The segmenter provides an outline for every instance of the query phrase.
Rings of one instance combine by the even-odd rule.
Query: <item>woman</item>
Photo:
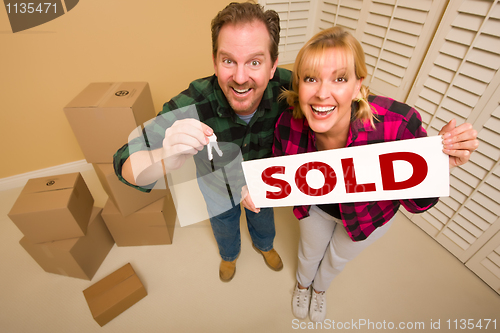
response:
[[[404,104],[385,97],[369,95],[369,89],[362,84],[367,72],[362,47],[354,37],[338,26],[316,34],[299,52],[293,69],[293,91],[286,91],[283,95],[294,110],[283,113],[276,124],[273,154],[278,156],[364,145],[375,143],[424,137],[427,133],[421,125],[421,118],[416,110]],[[293,294],[292,307],[295,316],[303,320],[309,314],[311,321],[324,321],[326,314],[326,301],[325,292],[333,280],[343,269],[348,262],[356,257],[359,253],[386,233],[401,204],[411,213],[419,213],[429,209],[438,202],[438,198],[302,206],[294,207],[294,214],[299,219],[300,231],[297,277],[297,283]],[[478,147],[477,133],[469,123],[456,127],[453,119],[439,133],[443,136],[444,152],[450,156],[450,168],[468,162],[470,153]],[[245,207],[257,211],[248,195],[243,202]]]

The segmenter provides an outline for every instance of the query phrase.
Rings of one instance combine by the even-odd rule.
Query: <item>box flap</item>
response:
[[[96,298],[105,293],[110,289],[117,285],[126,280],[135,274],[135,273],[130,263],[128,263],[119,269],[97,282],[83,291],[83,292],[88,302],[90,300],[92,301]]]
[[[67,189],[73,188],[75,185],[79,177],[82,177],[78,171],[77,173],[66,174],[60,175],[43,177],[39,178],[30,179],[25,186],[22,191],[22,193],[32,193],[52,191]]]
[[[83,293],[93,317],[100,326],[104,325],[126,310],[141,299],[147,295],[147,291],[129,263],[126,265],[84,290]]]
[[[101,82],[97,83],[91,83],[82,91],[69,103],[64,108],[89,108],[98,107],[102,102],[103,98],[106,98],[109,93],[117,84],[110,82]]]
[[[91,310],[94,316],[98,316],[104,314],[108,311],[114,307],[119,303],[127,300],[131,294],[132,294],[137,290],[144,289],[143,285],[137,276],[134,274],[121,281],[115,285],[109,288],[106,292],[99,295],[94,298],[91,303],[93,306]],[[128,305],[124,307],[128,307],[133,304],[128,304]],[[135,299],[134,301],[131,303],[135,303]]]
[[[107,108],[115,108],[132,107],[140,95],[142,90],[146,87],[147,83],[145,82],[123,82],[114,86],[111,91],[109,91],[107,98],[103,99],[98,107]]]

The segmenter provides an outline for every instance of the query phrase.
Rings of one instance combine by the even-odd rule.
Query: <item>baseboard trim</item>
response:
[[[43,177],[76,172],[81,172],[86,171],[92,169],[92,165],[85,160],[81,160],[47,168],[38,170],[13,176],[0,179],[0,191],[8,190],[14,188],[22,187],[26,184],[29,179]]]

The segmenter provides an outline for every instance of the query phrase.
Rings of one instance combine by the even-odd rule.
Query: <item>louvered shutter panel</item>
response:
[[[413,221],[462,261],[466,262],[478,252],[500,229],[500,74],[498,70],[500,66],[500,5],[498,1],[475,0],[451,1],[445,14],[410,94],[407,103],[416,107],[421,114],[429,135],[436,135],[441,127],[454,117],[458,124],[470,121],[478,131],[479,149],[471,155],[470,162],[452,170],[450,178],[450,197],[442,198],[436,206],[427,212],[411,217]],[[497,277],[500,281],[499,271],[490,265]]]
[[[467,267],[473,271],[479,276],[492,288],[498,293],[500,294],[500,231],[495,236],[491,238],[485,246],[478,251],[466,264]]]
[[[336,25],[343,27],[356,37],[358,37],[358,23],[362,15],[364,0],[331,0],[329,1],[321,1],[319,5],[319,10],[318,19],[316,23],[317,25],[315,31],[323,30]]]
[[[445,6],[445,0],[373,0],[371,1],[364,1],[363,6],[368,6],[367,20],[363,24],[360,40],[365,51],[367,65],[369,74],[364,83],[375,93],[387,96],[401,101],[405,100],[412,85],[429,44]]]
[[[269,9],[275,10],[280,16],[280,24],[281,30],[280,34],[279,55],[279,64],[284,64],[293,63],[299,50],[312,35],[315,9],[314,8],[315,1],[281,0],[271,0],[269,1],[260,1],[259,3],[264,6],[266,10]]]

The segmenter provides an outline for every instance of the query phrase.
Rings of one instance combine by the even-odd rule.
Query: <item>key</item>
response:
[[[208,137],[209,141],[207,149],[208,151],[208,158],[211,162],[213,159],[212,149],[215,149],[217,153],[220,157],[224,154],[223,153],[220,149],[217,142],[217,138],[215,134],[215,133]]]

